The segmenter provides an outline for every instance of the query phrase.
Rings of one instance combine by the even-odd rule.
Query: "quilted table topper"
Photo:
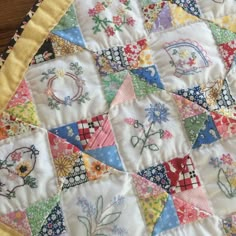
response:
[[[7,236],[171,236],[236,236],[236,45],[236,0],[230,0],[74,0],[38,0],[23,21],[0,60],[0,236]]]

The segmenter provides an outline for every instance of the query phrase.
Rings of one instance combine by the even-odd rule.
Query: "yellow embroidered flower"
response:
[[[64,70],[57,70],[56,73],[57,76],[60,77],[64,77],[65,73]]]
[[[30,162],[26,161],[22,161],[22,162],[18,164],[16,168],[16,172],[19,176],[24,177],[28,175],[32,170],[32,166]]]
[[[65,177],[69,174],[73,167],[73,162],[69,159],[66,157],[60,157],[55,159],[54,158],[54,162],[57,173],[59,177]]]
[[[232,187],[236,187],[236,177],[235,177],[231,179],[230,178],[230,183]]]
[[[182,58],[187,58],[189,56],[189,52],[186,50],[183,50],[179,51],[179,56]]]

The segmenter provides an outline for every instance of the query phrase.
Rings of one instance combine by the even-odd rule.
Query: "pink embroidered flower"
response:
[[[122,18],[119,16],[113,16],[113,23],[118,26],[120,26],[122,23]]]
[[[105,11],[105,8],[103,4],[99,2],[95,5],[95,9],[97,13],[97,14],[103,11],[104,9]]]
[[[131,26],[134,26],[135,22],[136,21],[132,18],[134,17],[128,17],[127,20],[127,24]]]
[[[105,31],[108,37],[113,36],[115,33],[113,27],[108,26]]]
[[[134,125],[135,121],[135,119],[131,118],[126,118],[124,119],[125,123],[126,123],[130,125]]]
[[[164,134],[162,138],[165,139],[169,139],[173,137],[173,136],[167,129],[166,131],[165,129]]]
[[[225,165],[226,164],[232,165],[233,160],[230,154],[225,155],[224,153],[221,158],[221,159]]]
[[[11,154],[12,161],[20,161],[22,157],[22,156],[21,152],[19,152],[15,151],[15,152]]]
[[[89,9],[88,14],[91,18],[92,17],[96,15],[97,13],[97,11],[93,8],[91,9]]]
[[[123,4],[127,4],[128,2],[128,0],[118,0]]]
[[[189,58],[189,61],[186,63],[191,66],[192,66],[196,63],[195,60],[196,59]]]

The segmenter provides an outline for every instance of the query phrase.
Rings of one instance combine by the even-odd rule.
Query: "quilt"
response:
[[[0,60],[0,236],[7,236],[213,236],[236,236],[236,45],[236,0],[230,0],[56,0],[38,0],[24,19]]]

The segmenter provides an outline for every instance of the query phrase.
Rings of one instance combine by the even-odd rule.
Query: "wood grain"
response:
[[[35,2],[35,0],[0,0],[0,53],[4,51],[7,46],[12,36],[14,35],[15,31],[21,23],[22,22],[24,17],[28,12],[31,8]]]

